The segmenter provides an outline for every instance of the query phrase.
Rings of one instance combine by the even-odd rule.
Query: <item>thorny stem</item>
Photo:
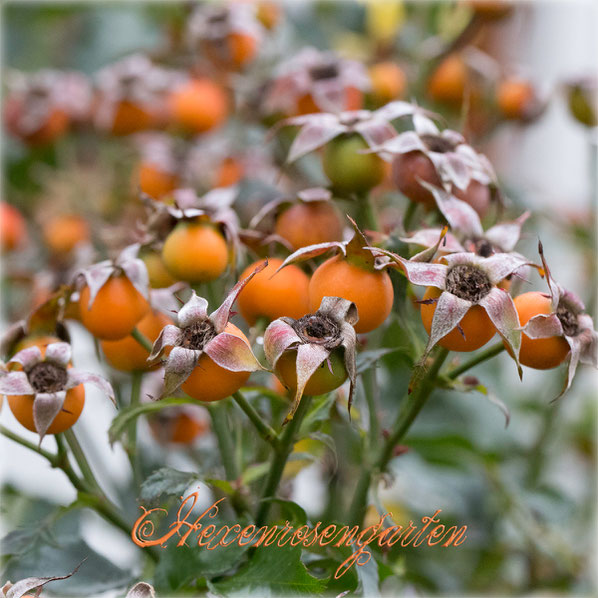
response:
[[[80,444],[77,439],[72,428],[67,430],[63,434],[65,439],[71,450],[84,479],[91,489],[101,492],[101,488],[94,475]]]
[[[543,411],[540,430],[533,444],[529,453],[527,476],[527,482],[529,486],[533,488],[537,483],[541,472],[543,463],[546,457],[546,447],[553,433],[554,425],[560,406],[564,401],[556,401]]]
[[[357,199],[357,213],[359,226],[372,231],[376,231],[379,229],[377,218],[372,200],[366,192],[365,194],[359,195]]]
[[[504,344],[501,342],[490,347],[454,369],[447,374],[448,379],[453,380],[468,370],[477,365],[501,353],[505,348]]]
[[[403,229],[405,233],[409,232],[410,227],[418,206],[418,204],[412,201],[409,201],[403,220]]]
[[[217,438],[224,467],[227,480],[232,481],[238,478],[239,474],[234,454],[234,448],[231,442],[231,432],[225,410],[227,406],[223,403],[215,403],[208,405],[208,410],[211,417],[213,430]]]
[[[368,433],[371,449],[375,447],[380,436],[380,429],[378,417],[378,412],[376,402],[376,372],[375,367],[372,367],[362,373],[361,380],[368,409],[369,423],[369,433]]]
[[[131,332],[131,336],[145,349],[150,353],[152,352],[152,344],[146,336],[144,335],[135,327]]]
[[[14,433],[5,427],[0,424],[0,433],[6,437],[39,454],[54,464],[58,456],[53,454],[30,442]]]
[[[256,526],[260,526],[264,524],[267,518],[271,505],[271,501],[264,500],[275,496],[278,487],[288,458],[292,450],[296,433],[298,431],[302,421],[307,413],[311,400],[311,396],[304,395],[301,400],[293,418],[289,421],[281,435],[279,446],[275,450],[267,480],[266,481],[261,502],[256,515]]]
[[[242,409],[253,424],[263,440],[267,442],[277,449],[279,445],[279,438],[277,433],[268,425],[247,400],[239,390],[232,395],[238,406]]]
[[[61,469],[65,474],[73,486],[80,494],[84,495],[86,503],[108,521],[120,529],[128,536],[130,535],[131,527],[119,514],[119,509],[109,501],[99,488],[90,488],[87,481],[80,478],[73,469],[69,461],[67,451],[60,433],[55,435],[58,451],[55,455],[22,438],[0,424],[0,433],[6,437],[46,458],[52,467]],[[158,562],[158,556],[155,550],[148,550],[147,553],[153,561]],[[80,447],[75,439],[76,446]]]
[[[139,460],[137,452],[137,426],[138,418],[132,418],[129,430],[129,456],[133,473],[134,481],[137,488],[140,484]],[[131,384],[131,393],[130,408],[139,405],[140,399],[141,382],[143,373],[139,371],[135,371],[132,373]]]
[[[385,470],[393,455],[394,447],[403,439],[435,387],[436,379],[441,368],[448,355],[448,350],[441,348],[438,352],[435,360],[429,370],[426,377],[417,388],[413,395],[403,398],[402,406],[391,433],[371,463],[365,463],[360,476],[349,512],[349,523],[359,525],[363,520],[367,503],[367,498],[373,472],[381,472]]]

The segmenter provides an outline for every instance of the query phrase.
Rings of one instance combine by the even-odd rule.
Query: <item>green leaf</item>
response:
[[[241,481],[243,485],[247,485],[265,476],[269,471],[271,467],[271,462],[263,462],[248,466],[241,476]]]
[[[510,412],[508,408],[504,402],[497,396],[492,392],[482,385],[476,385],[475,390],[485,396],[489,402],[496,406],[501,411],[505,418],[505,428],[508,427],[510,420]]]
[[[278,504],[289,519],[289,522],[297,526],[305,525],[307,522],[307,516],[303,508],[293,501],[271,497],[263,499],[262,502],[268,502]]]
[[[359,565],[355,564],[359,581],[359,587],[365,597],[377,598],[380,596],[379,585],[378,565],[371,551],[367,549],[364,550],[370,554],[370,558],[367,563]],[[361,563],[366,559],[363,557],[359,557]],[[353,553],[357,552],[353,546]]]
[[[38,543],[30,550],[16,557],[11,557],[0,575],[4,579],[18,580],[34,576],[50,576],[63,575],[73,570],[82,560],[86,559],[77,573],[69,579],[53,582],[51,591],[63,596],[85,596],[98,594],[111,589],[121,588],[129,584],[133,578],[132,572],[121,569],[91,548],[85,541],[80,538],[65,539],[61,537],[59,547],[45,543]]]
[[[254,386],[250,387],[244,387],[240,389],[241,393],[249,399],[260,397],[266,397],[275,401],[283,404],[288,405],[288,399],[275,391],[271,389],[264,386]]]
[[[326,446],[330,451],[334,459],[333,470],[336,471],[338,464],[338,457],[336,448],[336,444],[334,438],[328,434],[321,432],[312,432],[309,437],[320,442]]]
[[[454,467],[462,469],[479,457],[478,452],[474,445],[467,439],[458,435],[449,435],[439,436],[414,436],[409,438],[409,448],[417,453],[428,462],[441,466]]]
[[[189,545],[178,547],[176,537],[172,540],[160,554],[160,560],[155,568],[154,584],[158,593],[162,592],[167,593],[191,586],[198,579],[205,577],[213,577],[229,571],[238,564],[247,550],[248,546],[240,547],[235,541],[227,546],[219,546],[211,551],[202,546],[193,545],[193,535],[188,540]],[[219,528],[224,525],[231,527],[238,522],[242,527],[248,523],[233,521],[226,521],[218,519],[208,522]]]
[[[184,472],[168,467],[164,467],[155,471],[142,483],[140,495],[140,500],[145,504],[156,504],[162,496],[180,496],[195,482],[199,482],[198,472]]]
[[[299,437],[307,436],[312,431],[318,428],[320,423],[329,419],[330,410],[336,399],[336,394],[333,392],[318,397],[314,397],[311,406],[302,423],[300,430]]]
[[[235,489],[229,481],[211,478],[205,478],[205,483],[209,485],[219,489],[225,493],[231,495],[235,493]]]
[[[112,422],[109,429],[109,439],[111,444],[118,440],[127,429],[129,424],[140,416],[158,412],[169,407],[178,405],[189,404],[197,405],[197,401],[190,398],[180,398],[170,397],[158,401],[137,405],[123,409],[119,413]]]
[[[214,591],[223,596],[237,596],[258,595],[262,597],[271,596],[292,596],[319,595],[323,592],[325,585],[324,581],[312,576],[301,561],[301,547],[287,545],[280,547],[275,543],[269,547],[261,546],[257,548],[252,558],[233,577],[217,583],[212,584]]]

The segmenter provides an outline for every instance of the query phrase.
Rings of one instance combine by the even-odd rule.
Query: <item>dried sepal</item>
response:
[[[494,185],[496,181],[496,176],[490,163],[484,155],[478,153],[466,143],[462,135],[455,131],[448,129],[441,131],[427,115],[419,111],[414,113],[413,119],[415,130],[404,132],[370,149],[389,162],[394,156],[415,151],[423,153],[432,163],[446,190],[450,191],[453,184],[457,189],[465,190],[473,179],[484,185]]]
[[[169,346],[174,346],[178,343],[181,336],[181,329],[174,325],[168,323],[161,331],[153,345],[152,350],[148,358],[148,361],[152,361],[160,357],[165,348]]]
[[[116,402],[113,389],[110,383],[106,379],[99,375],[91,372],[84,372],[76,368],[69,368],[67,371],[67,380],[65,384],[65,389],[70,389],[82,384],[91,384],[95,386],[105,395],[107,396],[116,407]]]
[[[222,332],[212,339],[205,347],[204,352],[218,365],[223,368],[233,372],[251,372],[265,369],[260,364],[256,358],[247,342],[241,338],[232,334],[226,332]]]
[[[189,284],[182,281],[179,281],[168,287],[154,289],[150,289],[150,304],[153,310],[157,310],[169,316],[177,311],[180,305],[180,301],[175,295],[189,288]]]
[[[299,344],[297,348],[296,365],[296,388],[290,409],[285,418],[283,425],[292,420],[301,400],[306,385],[311,377],[325,360],[329,357],[330,351],[321,345],[309,344]]]
[[[346,105],[348,88],[355,88],[364,91],[370,88],[370,79],[364,65],[357,61],[345,59],[330,51],[321,51],[311,47],[305,47],[278,66],[273,80],[270,84],[264,104],[265,112],[291,114],[296,113],[299,99],[307,95],[311,97],[319,110],[334,113],[342,112]]]
[[[422,286],[432,286],[440,289],[444,289],[447,268],[445,264],[415,261],[409,260],[388,250],[378,249],[381,254],[390,258],[393,264],[403,270],[411,283]]]
[[[78,289],[86,285],[90,293],[88,306],[90,310],[99,291],[108,281],[113,276],[124,275],[144,298],[149,299],[149,277],[145,263],[138,256],[140,245],[136,243],[123,249],[114,260],[104,260],[76,272],[74,279]]]
[[[447,234],[442,249],[444,253],[453,253],[472,252],[486,258],[493,253],[511,253],[520,238],[522,226],[529,217],[531,212],[526,212],[514,220],[509,222],[499,223],[484,231],[478,214],[470,205],[443,189],[433,186],[420,179],[419,183],[432,194],[439,210],[445,218],[451,229],[451,233]],[[430,248],[436,242],[438,229],[422,229],[407,237],[401,237],[402,241]]]
[[[193,350],[182,347],[176,346],[171,350],[164,367],[164,386],[160,398],[163,398],[172,395],[185,381],[190,375],[196,366],[202,353],[200,350]]]
[[[64,343],[56,342],[48,345],[45,352],[45,360],[55,363],[60,366],[65,367],[70,362],[72,353],[71,346],[65,342]]]
[[[177,316],[177,321],[180,328],[184,328],[197,321],[206,319],[208,316],[207,312],[208,302],[205,298],[198,296],[193,290],[191,296],[187,301],[180,309]]]
[[[276,125],[274,131],[284,126],[296,126],[300,129],[289,150],[287,162],[292,163],[307,154],[322,147],[335,138],[343,134],[358,134],[372,150],[381,146],[396,136],[396,131],[390,123],[395,119],[408,115],[412,115],[421,110],[417,105],[401,101],[396,101],[381,109],[373,111],[365,110],[346,111],[338,113],[319,113],[303,115],[289,118]]]
[[[295,263],[299,263],[321,255],[331,250],[335,249],[339,251],[342,255],[346,255],[346,243],[341,242],[331,241],[302,247],[287,257],[277,270],[277,272],[288,265]]]
[[[14,584],[7,582],[1,589],[1,595],[5,598],[21,598],[35,589],[35,595],[38,596],[44,586],[51,582],[67,579],[73,576],[78,570],[81,565],[86,559],[83,560],[73,571],[68,574],[60,576],[32,577],[26,578],[19,581]]]
[[[138,582],[132,588],[131,587],[124,598],[155,598],[156,594],[153,586],[145,582]]]
[[[33,403],[33,417],[35,428],[40,437],[39,443],[41,443],[48,429],[58,414],[62,409],[66,395],[66,390],[54,393],[36,393]]]
[[[231,290],[219,308],[212,313],[209,317],[217,333],[220,333],[224,331],[230,317],[230,312],[233,304],[245,286],[250,282],[253,277],[266,268],[268,264],[268,260],[266,260],[260,264],[246,277],[237,283]]]
[[[425,359],[433,347],[445,336],[457,327],[460,322],[472,306],[471,302],[458,297],[450,293],[443,292],[438,299],[431,327],[429,339],[422,358]]]
[[[512,252],[521,236],[522,226],[530,216],[532,212],[526,211],[513,221],[496,224],[484,232],[484,237],[493,245],[499,248],[504,252]]]
[[[425,251],[435,246],[438,242],[443,230],[439,228],[431,228],[429,229],[421,229],[408,236],[398,237],[403,243],[418,245],[428,248]],[[447,232],[442,241],[442,251],[447,253],[458,252],[463,252],[466,250],[452,233]],[[419,261],[429,261],[427,260],[416,260]]]
[[[192,48],[201,50],[202,43],[209,43],[213,45],[213,51],[217,52],[218,57],[226,62],[231,61],[232,57],[228,42],[229,36],[239,34],[250,36],[258,44],[263,38],[263,27],[255,17],[255,12],[251,5],[240,3],[233,3],[225,5],[218,3],[213,4],[200,4],[194,9],[187,22],[186,29],[186,38]]]
[[[271,322],[264,333],[264,351],[267,360],[274,369],[278,360],[285,351],[294,345],[300,344],[301,340],[295,331],[292,326],[294,320],[284,317]]]
[[[448,233],[448,226],[445,225],[441,230],[437,231],[436,240],[431,246],[415,255],[411,259],[412,261],[419,262],[431,262],[434,258],[438,251],[441,244],[445,252],[448,244],[446,240]]]
[[[323,187],[310,187],[302,190],[296,193],[294,197],[288,196],[279,197],[268,202],[259,210],[251,220],[249,224],[249,229],[254,229],[258,226],[268,217],[279,212],[281,209],[291,205],[296,201],[305,203],[328,202],[332,200],[332,193],[327,189]]]
[[[452,229],[460,232],[467,238],[480,238],[483,234],[483,230],[479,216],[475,210],[470,205],[463,201],[458,199],[453,195],[445,190],[429,184],[425,181],[419,179],[419,183],[429,191],[433,196],[436,202],[437,207],[446,219]]]
[[[27,371],[42,361],[42,353],[40,348],[34,345],[20,351],[11,358],[8,363],[17,363],[21,365],[25,371]]]
[[[0,378],[0,395],[18,396],[19,395],[33,395],[35,393],[28,380],[26,373],[22,371],[8,372],[4,370]]]
[[[195,190],[188,188],[177,189],[167,197],[157,200],[142,192],[138,193],[146,209],[146,218],[141,227],[141,234],[146,244],[159,244],[167,237],[178,221],[200,218],[219,226],[231,248],[231,261],[234,261],[235,255],[239,254],[241,247],[239,237],[240,226],[238,217],[232,206],[238,194],[238,186],[214,188],[202,196],[198,196]]]
[[[564,336],[564,332],[560,321],[555,313],[549,314],[540,314],[533,317],[521,328],[530,339],[548,338],[554,336]]]
[[[507,291],[498,287],[494,287],[487,295],[480,300],[478,304],[484,308],[494,326],[499,334],[507,344],[511,350],[516,363],[520,379],[522,376],[522,370],[519,361],[519,353],[521,345],[521,333],[518,316],[513,300]]]
[[[8,329],[7,328],[0,340],[0,355],[7,357],[10,355],[12,349],[16,344],[20,340],[26,336],[28,328],[26,320],[20,320],[10,325]]]
[[[347,216],[352,226],[354,233],[350,240],[342,242],[335,241],[316,244],[303,247],[297,250],[286,258],[277,270],[277,272],[289,265],[295,263],[299,263],[326,253],[331,250],[335,250],[349,261],[356,264],[365,269],[373,271],[377,268],[375,258],[384,251],[374,247],[370,247],[368,242],[364,234],[359,228],[353,219]]]

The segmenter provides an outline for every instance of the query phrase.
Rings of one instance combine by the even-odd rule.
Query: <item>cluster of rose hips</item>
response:
[[[330,393],[350,379],[349,408],[356,377],[356,355],[371,332],[386,323],[396,301],[413,300],[429,338],[420,363],[436,345],[458,352],[476,351],[498,333],[516,364],[540,369],[553,368],[568,359],[567,389],[579,362],[596,364],[596,333],[580,299],[553,281],[543,255],[541,266],[514,251],[526,216],[483,227],[502,200],[497,179],[489,160],[470,145],[462,134],[440,126],[436,114],[399,99],[405,88],[400,69],[376,63],[369,72],[363,64],[308,47],[274,69],[274,76],[249,92],[230,83],[255,59],[266,29],[279,18],[260,4],[231,3],[225,6],[200,6],[189,18],[185,32],[191,51],[203,56],[187,72],[155,65],[147,56],[135,55],[98,72],[94,89],[73,73],[44,73],[22,80],[9,100],[7,128],[29,145],[54,141],[70,123],[90,123],[115,137],[151,131],[151,136],[135,138],[142,149],[137,192],[143,212],[114,258],[97,262],[83,253],[71,262],[66,279],[29,316],[6,333],[2,351],[8,362],[0,374],[0,387],[18,421],[42,435],[60,432],[73,425],[83,409],[83,382],[96,382],[112,397],[110,385],[94,374],[82,375],[72,367],[64,319],[76,319],[97,339],[107,362],[118,371],[146,371],[164,365],[163,382],[156,399],[181,393],[205,403],[226,399],[247,384],[251,373],[270,369],[294,397],[286,420],[291,420],[303,396]],[[300,176],[254,214],[248,228],[242,228],[237,201],[242,173],[232,161],[199,193],[194,182],[193,156],[200,156],[205,134],[228,122],[233,92],[241,113],[257,103],[260,117],[274,125],[270,135],[291,140],[283,167],[289,171],[307,156],[319,162],[329,187],[303,185]],[[412,230],[404,213],[395,223],[381,211],[378,190],[386,186],[399,190],[431,225]],[[43,231],[55,253],[67,253],[90,236],[84,221],[61,222]],[[524,92],[502,89],[498,101],[505,116],[526,119],[538,112]],[[230,321],[235,301],[244,320],[261,337],[267,366],[259,361],[246,334]],[[511,295],[531,267],[543,274],[549,291]],[[6,219],[13,219],[3,238],[3,250],[14,250],[25,226],[6,204]],[[396,297],[391,273],[425,289],[422,296]],[[430,96],[440,102],[440,74],[457,69],[445,60],[429,79]],[[207,298],[232,285],[219,307],[209,314]],[[398,241],[422,248],[417,254],[392,251]],[[340,216],[348,204],[357,221]],[[251,261],[237,278],[236,268]],[[334,254],[318,265],[317,258],[326,254]],[[463,96],[450,86],[453,99]]]

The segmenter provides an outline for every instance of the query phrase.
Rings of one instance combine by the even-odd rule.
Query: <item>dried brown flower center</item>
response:
[[[564,303],[559,303],[556,314],[562,326],[565,335],[571,337],[576,336],[579,332],[579,328],[577,315]]]
[[[296,321],[293,325],[294,330],[304,342],[323,345],[327,348],[333,348],[337,346],[341,343],[341,332],[340,328],[336,322],[327,316],[317,313],[315,314],[309,314]]]
[[[460,298],[476,303],[488,294],[492,288],[492,284],[487,274],[480,269],[472,265],[466,264],[459,264],[454,266],[448,271],[446,281],[446,290],[450,293]]]
[[[429,150],[433,152],[440,153],[447,153],[455,150],[456,147],[454,143],[441,136],[428,134],[425,134],[420,136],[421,139]]]
[[[339,72],[337,65],[333,63],[329,63],[312,67],[309,71],[311,77],[314,81],[334,78],[338,76]]]
[[[210,320],[205,319],[194,323],[183,329],[182,336],[178,346],[193,350],[202,350],[217,334],[215,329]]]
[[[49,362],[42,362],[33,366],[27,374],[28,380],[34,390],[38,393],[51,393],[63,390],[67,380],[67,372],[65,368],[56,364]]]

